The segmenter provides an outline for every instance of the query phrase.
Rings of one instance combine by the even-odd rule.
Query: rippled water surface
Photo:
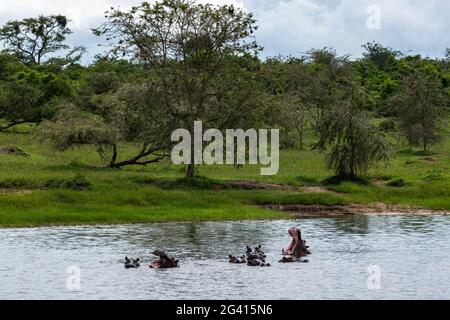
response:
[[[18,229],[0,229],[0,299],[6,299],[379,299],[450,299],[450,218],[446,216],[421,217],[417,216],[381,217],[353,216],[354,217],[287,221],[184,223]],[[282,248],[290,244],[287,230],[290,225],[300,226],[313,254],[309,258],[309,263],[277,264]],[[246,245],[262,245],[273,267],[267,268],[228,264],[227,254],[242,254]],[[178,269],[153,270],[146,265],[155,259],[148,252],[161,247],[181,260]],[[66,272],[70,266],[79,267],[81,274],[80,291],[71,290],[66,284],[71,274]],[[144,262],[142,268],[135,270],[124,270],[122,260],[126,255],[134,257],[139,256]],[[373,278],[367,271],[380,270],[379,290]]]

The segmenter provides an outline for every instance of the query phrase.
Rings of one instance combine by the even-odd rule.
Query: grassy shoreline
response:
[[[131,167],[119,170],[101,168],[103,163],[93,148],[86,147],[61,153],[52,151],[35,142],[31,134],[10,132],[0,134],[0,146],[15,146],[25,151],[29,157],[0,153],[0,227],[25,227],[36,226],[133,223],[187,221],[222,221],[276,219],[291,218],[288,213],[263,209],[258,206],[272,204],[290,204],[335,205],[381,203],[423,207],[435,210],[450,210],[450,139],[435,147],[431,156],[424,156],[400,146],[388,167],[381,166],[368,171],[368,184],[347,182],[332,186],[324,186],[321,182],[333,174],[325,168],[322,155],[312,151],[285,150],[281,152],[279,175],[269,177],[261,177],[257,166],[245,166],[241,170],[230,166],[200,166],[198,172],[203,177],[187,183],[183,178],[185,168],[172,165],[169,161],[145,167]],[[239,190],[223,186],[231,181],[252,181],[292,186],[292,190]],[[133,144],[122,145],[124,156],[132,153]],[[326,188],[329,192],[322,193],[310,192],[309,187]]]

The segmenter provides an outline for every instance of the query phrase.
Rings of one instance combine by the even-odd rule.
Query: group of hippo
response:
[[[168,255],[163,251],[161,250],[155,250],[152,254],[160,258],[156,261],[152,262],[149,266],[150,268],[157,269],[173,268],[178,267],[178,260]],[[124,266],[126,269],[135,268],[139,268],[140,266],[140,260],[139,258],[135,259],[130,259],[127,257],[125,257],[125,261]]]
[[[306,245],[306,240],[302,240],[300,229],[293,227],[288,231],[292,238],[292,241],[287,249],[282,249],[282,253],[283,257],[279,261],[280,263],[301,262],[308,262],[308,260],[301,258],[310,254],[309,246]],[[231,255],[229,255],[229,262],[235,264],[246,264],[249,266],[256,266],[269,267],[270,263],[266,262],[266,256],[262,250],[262,246],[260,245],[252,248],[248,246],[246,248],[246,253],[240,257]],[[173,268],[178,267],[178,260],[168,255],[163,250],[155,250],[152,255],[159,257],[159,260],[152,262],[149,266],[150,268],[157,269]],[[125,257],[125,269],[134,268],[140,268],[140,259],[130,259]]]
[[[260,245],[256,247],[252,248],[248,246],[247,246],[246,250],[246,254],[241,256],[242,257],[238,257],[231,255],[229,255],[229,262],[231,263],[238,264],[242,264],[246,263],[249,266],[255,266],[270,267],[270,263],[265,262],[266,256],[262,250],[262,246]]]

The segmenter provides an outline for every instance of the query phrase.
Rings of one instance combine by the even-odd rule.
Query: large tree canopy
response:
[[[41,124],[36,131],[43,140],[49,140],[54,148],[63,150],[82,144],[95,145],[105,161],[105,165],[114,168],[130,165],[144,165],[165,159],[173,145],[170,134],[177,128],[187,129],[193,135],[195,121],[202,121],[204,131],[214,128],[224,131],[228,129],[272,128],[281,130],[281,147],[299,149],[314,145],[327,155],[328,164],[338,175],[350,177],[363,174],[376,162],[387,159],[387,150],[383,132],[390,136],[398,130],[414,145],[420,145],[428,152],[431,143],[437,142],[448,127],[450,84],[449,49],[441,60],[406,54],[374,42],[365,44],[362,58],[352,59],[346,55],[338,55],[333,48],[311,49],[303,56],[269,58],[264,60],[257,58],[260,48],[254,40],[255,21],[251,13],[230,7],[199,3],[193,0],[160,0],[141,4],[126,10],[113,8],[105,14],[105,23],[93,30],[110,49],[97,56],[88,67],[78,64],[83,48],[68,48],[65,40],[70,31],[65,17],[55,15],[8,22],[0,31],[0,38],[7,50],[0,52],[0,133],[11,131],[13,126],[24,123]],[[191,163],[195,163],[194,140],[182,151],[191,154]],[[188,164],[185,158],[187,176],[192,177],[196,173],[194,164]]]
[[[398,88],[391,101],[401,128],[410,145],[422,145],[423,152],[427,153],[430,145],[438,141],[442,138],[441,132],[446,121],[449,110],[449,95],[445,91],[442,80],[436,67],[431,64],[413,60],[411,61],[402,77]]]
[[[248,60],[251,54],[260,49],[251,37],[256,27],[252,15],[242,10],[231,10],[226,6],[205,5],[183,0],[168,0],[151,4],[145,2],[126,12],[114,9],[106,14],[108,21],[94,32],[98,35],[105,35],[112,45],[112,53],[130,57],[148,66],[154,74],[153,81],[158,89],[161,99],[160,107],[165,109],[171,120],[170,122],[193,132],[194,121],[202,120],[204,127],[224,128],[240,121],[243,115],[248,115],[248,108],[252,107],[251,98],[256,93],[249,88],[255,84],[251,80],[253,71]],[[192,164],[188,166],[187,176],[194,177],[194,152],[191,152]]]
[[[315,146],[318,149],[327,152],[327,164],[329,168],[334,170],[339,177],[344,179],[348,178],[352,179],[360,175],[364,175],[370,166],[378,162],[389,160],[388,145],[383,136],[370,121],[372,117],[367,110],[368,97],[365,91],[356,83],[351,80],[349,80],[339,99],[339,104],[334,106],[325,112],[321,120],[318,124],[319,140]]]
[[[5,46],[9,52],[13,53],[19,57],[23,62],[38,65],[42,63],[45,56],[52,54],[61,50],[70,48],[64,42],[68,34],[73,32],[67,27],[68,21],[66,17],[61,15],[52,15],[50,16],[40,16],[36,18],[28,18],[21,20],[14,20],[10,21],[0,29],[0,41],[3,41]]]

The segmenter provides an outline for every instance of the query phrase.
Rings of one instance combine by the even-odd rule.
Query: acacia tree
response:
[[[397,91],[391,102],[395,109],[400,127],[408,141],[412,145],[422,145],[423,152],[427,153],[430,145],[440,140],[442,136],[440,132],[441,125],[449,111],[449,95],[445,91],[438,73],[431,64],[420,65],[413,63],[412,67],[403,76]]]
[[[339,95],[351,73],[349,56],[338,56],[334,49],[326,47],[322,49],[313,49],[308,52],[307,57],[308,67],[311,74],[309,81],[306,85],[305,98],[310,106],[309,109],[316,128],[321,123],[326,112],[337,105]]]
[[[64,102],[58,106],[58,110],[52,120],[45,120],[37,127],[37,138],[42,141],[49,141],[52,147],[57,150],[62,151],[81,145],[91,145],[96,147],[98,152],[103,159],[107,161],[107,167],[118,168],[129,165],[139,165],[143,166],[163,160],[167,155],[166,151],[169,146],[166,138],[169,134],[170,126],[167,115],[159,114],[163,110],[150,106],[157,106],[161,101],[157,100],[161,96],[156,93],[158,88],[147,85],[131,85],[125,84],[115,92],[93,96],[91,103],[96,108],[87,111],[72,103]],[[133,156],[123,159],[119,157],[119,144],[124,141],[132,141],[136,139],[140,141],[137,152]],[[108,151],[111,151],[111,157],[107,159]]]
[[[38,65],[42,63],[44,57],[51,54],[70,47],[64,43],[66,36],[73,32],[67,27],[68,21],[66,17],[62,15],[41,16],[35,18],[28,18],[21,20],[12,20],[6,23],[0,30],[0,41],[3,41],[5,46],[9,52],[13,53],[25,63],[34,64]]]
[[[396,64],[396,58],[397,58],[403,55],[401,51],[395,50],[390,47],[383,46],[382,44],[375,42],[369,42],[362,46],[364,50],[363,55],[364,60],[370,61],[380,70],[386,71],[390,67]]]
[[[154,81],[157,85],[162,103],[160,107],[165,109],[172,123],[188,130],[193,134],[194,121],[201,120],[204,127],[220,128],[238,122],[241,116],[249,113],[247,102],[252,99],[252,92],[248,89],[251,70],[241,66],[241,59],[247,55],[260,49],[252,39],[252,33],[256,29],[254,17],[242,10],[224,6],[216,6],[183,0],[166,0],[152,4],[145,2],[126,12],[114,8],[106,14],[108,21],[100,27],[94,30],[94,34],[106,36],[111,42],[112,53],[130,57],[148,66],[155,75]],[[191,163],[187,167],[187,177],[195,176],[194,155],[194,143],[192,142]]]
[[[268,93],[271,98],[270,103],[272,107],[268,111],[270,113],[265,115],[269,125],[276,126],[280,126],[284,132],[283,144],[286,146],[291,146],[295,144],[289,137],[289,133],[294,131],[298,140],[298,146],[302,151],[304,146],[304,133],[307,125],[310,121],[310,108],[312,108],[310,102],[307,98],[308,92],[308,87],[311,82],[311,72],[308,71],[303,60],[290,57],[286,58],[279,57],[269,59],[264,63],[264,67],[262,73],[263,82]]]
[[[327,152],[327,166],[335,171],[339,178],[344,179],[353,179],[359,175],[365,174],[369,167],[373,164],[382,161],[388,161],[388,149],[387,144],[382,134],[378,132],[375,126],[370,123],[371,115],[366,109],[367,95],[361,87],[352,81],[348,82],[346,90],[340,95],[339,99],[340,103],[332,108],[326,111],[319,124],[318,129],[320,136],[319,140],[315,147],[322,151]]]

